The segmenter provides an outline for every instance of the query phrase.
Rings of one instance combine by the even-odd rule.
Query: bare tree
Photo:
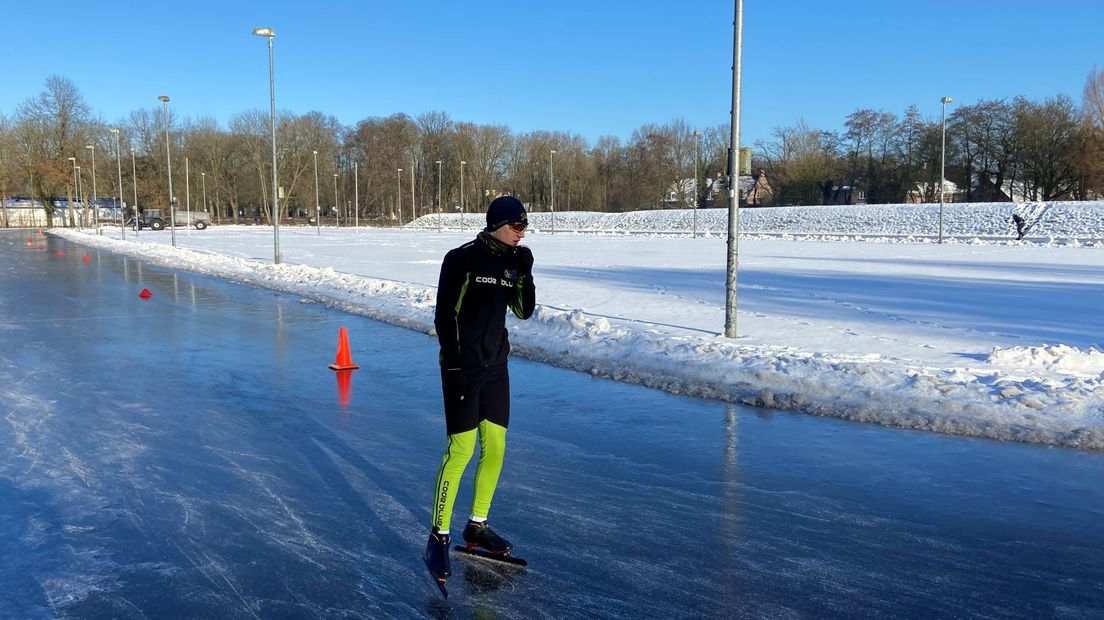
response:
[[[20,105],[17,115],[19,149],[23,152],[24,173],[31,179],[31,193],[42,201],[49,221],[53,220],[54,207],[51,199],[63,188],[72,197],[72,189],[69,183],[72,171],[68,157],[79,157],[84,148],[86,131],[90,115],[89,108],[75,85],[67,79],[53,75],[46,79],[44,91]],[[74,209],[69,208],[69,226],[75,225]]]

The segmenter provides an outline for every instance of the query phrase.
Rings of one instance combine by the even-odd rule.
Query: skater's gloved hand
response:
[[[519,275],[532,275],[532,270],[534,259],[532,252],[528,247],[522,246],[518,246],[516,250],[516,257]]]
[[[467,385],[466,376],[462,368],[448,368],[442,370],[442,386],[445,399],[463,400]]]

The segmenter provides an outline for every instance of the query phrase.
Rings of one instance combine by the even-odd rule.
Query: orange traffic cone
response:
[[[346,327],[342,326],[339,330],[339,337],[338,348],[335,362],[328,367],[333,370],[348,370],[359,369],[359,366],[352,362]]]
[[[148,299],[152,297],[152,293],[148,288],[144,288],[139,292],[139,297],[143,299]]]

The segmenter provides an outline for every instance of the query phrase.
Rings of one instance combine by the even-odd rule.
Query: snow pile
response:
[[[1104,352],[1091,348],[1087,351],[1065,345],[1053,345],[1055,346],[995,348],[988,358],[989,363],[1010,367],[1025,369],[1036,368],[1066,374],[1104,377]]]
[[[1024,321],[1031,308],[1019,308],[997,331],[928,320],[929,304],[893,305],[894,314],[878,312],[870,299],[859,304],[801,288],[764,290],[760,299],[811,310],[795,318],[783,316],[777,307],[764,305],[749,320],[773,321],[756,342],[725,339],[689,320],[640,320],[644,313],[683,312],[699,315],[718,311],[707,291],[699,301],[695,278],[713,277],[691,255],[660,267],[674,272],[672,277],[654,267],[624,267],[605,245],[585,244],[591,253],[583,263],[573,262],[581,246],[566,236],[540,237],[543,295],[559,288],[560,300],[586,298],[597,310],[540,304],[533,319],[523,324],[508,317],[515,354],[604,377],[699,397],[915,429],[1104,450],[1104,353],[1089,345],[991,346],[976,354],[915,355],[933,346],[921,339],[933,334],[943,340],[938,349],[958,352],[1027,323],[1036,327],[1050,320]],[[465,235],[428,236],[414,231],[327,231],[328,238],[288,230],[283,249],[309,264],[273,264],[252,259],[262,236],[272,237],[267,227],[216,227],[192,238],[192,245],[208,244],[209,252],[167,246],[167,234],[128,235],[127,241],[70,230],[52,230],[53,235],[153,262],[292,293],[392,324],[431,334],[437,266],[444,250]],[[879,221],[877,207],[839,207],[848,217],[821,219],[823,208],[746,210],[774,232],[816,229],[845,219],[862,234],[886,234],[900,244],[909,230],[930,226],[932,207],[888,207]],[[686,210],[631,214],[556,213],[556,224],[594,231],[617,227],[685,235],[692,223]],[[1104,215],[1100,204],[1070,206],[1053,203],[1038,224],[1066,231]],[[932,271],[920,257],[932,246],[897,246],[908,256],[863,265],[877,279],[899,281],[903,267]],[[1093,259],[1076,266],[1063,262],[1067,252],[1097,251],[1043,247],[1031,251],[1064,268],[1081,287],[1099,286]],[[969,296],[979,283],[964,274],[978,266],[965,261],[939,263],[939,291],[952,287]],[[971,206],[975,219],[955,226],[981,232],[1018,206]],[[1002,248],[1001,258],[1014,264],[1013,277],[1022,277],[1024,248]],[[870,329],[864,351],[838,344],[861,337],[853,330]],[[999,297],[985,306],[996,324],[1004,311]],[[664,244],[723,244],[723,240],[665,240]],[[1071,314],[1063,319],[1076,330],[1090,315]],[[1098,221],[1087,236],[1104,240],[1104,226]],[[647,253],[656,242],[641,241],[631,252]],[[687,282],[685,289],[673,290],[664,276]],[[393,280],[344,272],[387,273]],[[816,273],[813,282],[826,278],[833,289],[830,271]],[[846,279],[858,278],[855,271],[840,271]],[[820,244],[819,251],[849,244]],[[622,288],[609,291],[612,275]],[[339,254],[323,255],[323,248],[336,248]],[[379,265],[400,254],[401,261]],[[546,215],[533,214],[535,226]]]

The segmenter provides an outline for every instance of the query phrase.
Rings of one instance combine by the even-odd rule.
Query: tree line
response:
[[[693,205],[727,207],[727,191],[719,191],[727,168],[728,124],[696,129],[681,120],[641,126],[626,140],[604,135],[593,144],[571,132],[543,131],[515,134],[506,125],[483,125],[454,120],[444,111],[367,118],[350,127],[317,110],[298,115],[283,111],[277,114],[277,166],[282,218],[308,218],[319,205],[323,217],[353,218],[353,203],[359,201],[359,219],[398,223],[434,211],[481,213],[490,197],[507,192],[537,210],[583,210],[617,212]],[[211,117],[179,119],[163,106],[138,109],[111,124],[96,117],[76,86],[63,76],[49,76],[41,92],[23,102],[13,114],[0,117],[0,196],[23,195],[46,201],[75,194],[74,165],[80,165],[84,195],[89,196],[94,153],[98,194],[132,203],[136,186],[139,207],[166,209],[169,203],[166,134],[171,151],[174,198],[177,209],[208,210],[219,219],[271,222],[272,195],[269,112],[258,110],[237,113],[223,126]],[[957,200],[991,200],[975,181],[982,177],[999,188],[1007,181],[1024,188],[1029,199],[1094,199],[1104,189],[1104,72],[1095,69],[1089,74],[1080,108],[1066,95],[1038,102],[1018,98],[952,106],[946,119],[946,177],[963,189]],[[752,168],[765,173],[774,191],[773,204],[807,205],[838,202],[841,187],[861,187],[867,203],[901,203],[917,192],[924,201],[937,201],[943,146],[942,121],[924,118],[914,105],[902,115],[861,108],[847,117],[843,132],[822,131],[802,124],[775,130],[770,139],[756,142]]]
[[[944,118],[925,119],[914,105],[901,116],[880,110],[860,109],[847,116],[843,132],[822,131],[800,122],[792,127],[775,129],[771,139],[756,143],[757,164],[765,170],[775,190],[775,204],[815,205],[838,202],[841,188],[861,188],[867,203],[938,202],[941,173],[958,188],[952,199],[967,202],[1007,200],[993,189],[1001,188],[1025,200],[1099,200],[1104,190],[1104,70],[1093,69],[1086,80],[1081,106],[1063,94],[1040,102],[1019,98],[980,101],[969,105],[952,105],[946,110],[944,150]]]
[[[728,128],[726,124],[696,132],[683,121],[640,127],[626,143],[615,137],[602,137],[593,147],[575,133],[548,131],[514,134],[504,125],[483,125],[453,120],[446,112],[367,118],[350,127],[317,110],[298,115],[284,111],[277,114],[277,166],[282,218],[309,218],[320,205],[323,217],[353,218],[353,203],[359,200],[358,218],[399,223],[437,210],[482,213],[489,199],[506,192],[536,209],[625,211],[670,206],[672,187],[680,203],[690,204],[692,186],[679,182],[694,175],[695,162],[703,178],[720,178],[726,162]],[[136,180],[139,207],[165,209],[169,203],[165,124],[171,153],[174,198],[177,209],[203,210],[202,194],[215,217],[271,222],[271,152],[269,112],[257,110],[235,114],[224,127],[212,118],[179,119],[163,106],[139,109],[113,124],[95,118],[75,85],[64,77],[50,76],[42,92],[24,102],[10,118],[0,117],[0,194],[28,196],[44,200],[74,195],[74,165],[81,165],[83,195],[90,196],[91,157],[95,153],[98,196],[119,196],[130,205]],[[119,187],[117,158],[121,156],[123,188]],[[185,159],[189,173],[185,186]]]

